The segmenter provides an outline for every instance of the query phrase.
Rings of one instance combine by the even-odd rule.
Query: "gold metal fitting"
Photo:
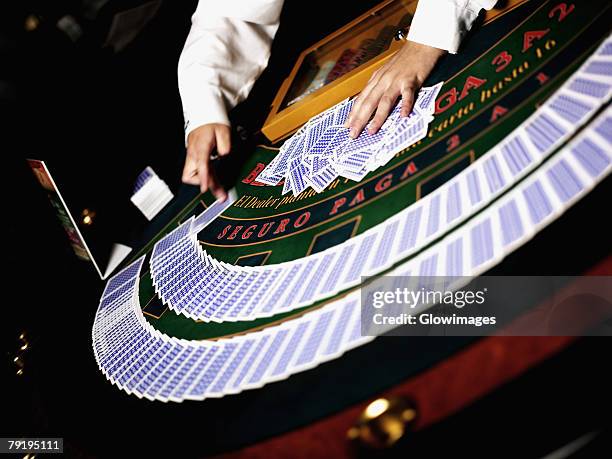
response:
[[[37,29],[40,24],[40,21],[39,17],[33,14],[29,14],[26,18],[24,22],[24,28],[27,32],[31,32]]]
[[[85,208],[81,213],[82,221],[83,225],[87,226],[91,226],[94,222],[95,216],[96,216],[96,212],[92,210]]]
[[[405,435],[406,431],[410,429],[411,425],[417,417],[417,412],[414,406],[408,399],[401,397],[378,398],[367,406],[353,427],[348,430],[347,435],[349,440],[354,441],[371,448],[379,449],[391,447]]]

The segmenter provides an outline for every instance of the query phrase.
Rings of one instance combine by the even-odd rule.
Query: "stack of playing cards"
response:
[[[322,113],[310,119],[303,127],[284,143],[278,154],[266,168],[257,176],[257,181],[272,186],[278,185],[284,178],[283,194],[291,192],[295,197],[310,186],[320,193],[339,176],[359,181],[369,173],[384,165],[399,152],[422,139],[427,135],[429,123],[433,120],[436,98],[442,86],[442,82],[434,86],[421,89],[413,109],[407,117],[400,117],[402,101],[397,104],[379,131],[371,135],[365,130],[355,139],[349,138],[349,131],[344,125],[353,105],[354,99],[347,99]]]
[[[148,220],[152,220],[159,212],[162,208],[172,200],[173,194],[165,182],[159,178],[151,167],[146,167],[144,171],[140,173],[135,184],[131,201],[143,214]]]

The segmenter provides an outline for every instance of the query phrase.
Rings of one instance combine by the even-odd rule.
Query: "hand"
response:
[[[210,165],[210,157],[213,150],[216,147],[218,155],[223,156],[229,154],[231,148],[230,133],[230,129],[227,125],[216,123],[212,123],[198,127],[189,133],[187,141],[187,155],[182,176],[182,182],[193,185],[199,185],[202,193],[210,189],[214,196],[218,199],[224,199],[228,196],[217,180]]]
[[[354,138],[358,137],[374,113],[374,117],[368,127],[368,133],[373,134],[378,131],[394,107],[400,94],[402,98],[401,116],[407,117],[413,107],[416,94],[440,58],[444,55],[447,51],[410,41],[407,41],[404,45],[390,60],[374,73],[363,90],[356,99],[345,124],[350,130],[350,136]]]

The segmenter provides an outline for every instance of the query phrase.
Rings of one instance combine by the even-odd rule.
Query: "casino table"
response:
[[[317,253],[366,231],[422,198],[456,175],[497,144],[536,109],[583,61],[609,32],[608,2],[591,2],[572,12],[571,23],[549,19],[550,12],[555,5],[527,2],[502,15],[470,37],[460,55],[448,56],[429,78],[429,82],[445,81],[434,124],[427,138],[402,152],[385,167],[358,183],[345,179],[338,180],[322,193],[307,192],[296,198],[257,182],[255,177],[273,157],[282,143],[270,144],[263,140],[251,151],[241,152],[243,163],[235,185],[240,199],[198,236],[201,246],[215,258],[232,264],[251,266],[279,263]],[[174,314],[166,314],[166,307],[156,298],[149,276],[143,275],[140,286],[140,301],[146,316],[154,327],[173,336],[189,339],[215,338],[259,327],[284,317],[244,324],[199,324]],[[188,218],[204,210],[213,200],[210,195],[198,196],[186,190],[160,219],[164,222],[162,231],[156,234],[161,224],[154,225],[146,235],[149,241],[131,260],[147,252],[161,236]],[[530,41],[529,32],[550,29],[542,43]],[[521,57],[507,62],[500,58],[509,54]],[[233,168],[237,158],[231,158]]]
[[[221,158],[216,166],[221,175],[231,169],[238,200],[197,235],[199,246],[215,259],[234,265],[258,267],[277,264],[310,256],[355,238],[423,199],[468,168],[498,144],[548,100],[598,47],[610,33],[611,2],[603,0],[571,3],[533,0],[513,3],[493,19],[470,33],[459,54],[446,56],[425,84],[445,81],[436,105],[436,115],[427,137],[396,155],[388,164],[358,182],[339,178],[320,194],[310,190],[295,196],[280,194],[281,187],[268,187],[257,181],[257,175],[270,162],[291,133],[273,144],[260,134],[227,159]],[[221,453],[249,447],[243,454],[266,456],[266,447],[280,456],[293,456],[287,448],[300,442],[300,457],[325,455],[322,449],[303,447],[304,439],[325,439],[322,445],[334,445],[332,439],[343,433],[367,402],[382,393],[389,396],[408,393],[417,404],[417,429],[426,429],[567,348],[577,340],[568,336],[546,339],[457,337],[452,339],[380,338],[318,367],[253,391],[202,402],[188,402],[185,411],[215,414],[201,423],[208,429],[206,453]],[[146,262],[138,282],[138,300],[148,324],[163,334],[188,340],[217,340],[250,333],[300,317],[352,292],[359,287],[282,314],[241,322],[203,322],[174,313],[158,298]],[[176,199],[147,229],[142,247],[125,265],[150,254],[156,242],[193,216],[205,211],[214,202],[211,194],[200,195],[190,187],[182,187]],[[521,274],[528,266],[515,263],[511,257],[492,273]],[[572,274],[592,273],[610,275],[610,258],[606,262]],[[344,437],[336,439],[333,457],[344,457],[347,453]],[[454,378],[463,379],[440,397],[440,382]],[[468,381],[464,375],[474,374],[484,365],[490,369],[481,379]],[[426,250],[456,229],[451,225],[420,251]],[[609,179],[592,193],[602,198],[601,188],[609,189]],[[529,306],[536,306],[543,298],[532,298]],[[526,247],[533,253],[539,253],[532,243]],[[264,412],[266,423],[257,421]]]

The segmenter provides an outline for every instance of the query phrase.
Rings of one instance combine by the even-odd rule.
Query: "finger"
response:
[[[356,112],[358,111],[360,103],[361,103],[362,95],[364,93],[360,93],[355,99],[351,108],[351,110],[345,121],[344,126],[344,127],[349,128],[351,124]],[[363,89],[365,90],[368,87],[366,86],[367,87]]]
[[[220,126],[215,129],[215,133],[216,141],[217,151],[220,156],[228,155],[231,149],[230,130],[227,126]]]
[[[200,181],[198,173],[199,159],[202,155],[206,154],[206,150],[211,142],[214,141],[214,132],[210,129],[198,128],[190,133],[188,137],[187,153],[182,176],[182,181],[187,184],[198,185]]]
[[[402,104],[400,114],[401,117],[407,117],[412,110],[414,105],[415,99],[415,90],[411,87],[407,87],[402,90]]]
[[[373,72],[367,83],[369,84],[370,83],[376,80],[377,80],[378,76],[379,76],[382,69],[382,68],[379,69]]]
[[[358,137],[376,109],[382,95],[376,92],[372,92],[362,103],[351,122],[349,135],[352,139]]]
[[[215,145],[213,136],[208,142],[199,145],[201,147],[198,151],[197,166],[197,170],[201,192],[204,193],[208,189],[209,185],[209,176],[210,164],[209,166],[210,155]]]
[[[377,107],[375,115],[368,128],[369,135],[374,134],[378,131],[389,115],[394,106],[400,91],[394,92],[388,93],[382,96]]]
[[[198,160],[198,176],[200,187],[201,194],[207,191],[209,186],[209,157],[207,154],[205,157]]]
[[[356,97],[350,112],[343,127],[349,128],[353,122],[357,112],[358,113],[363,102],[369,95],[377,86],[381,76],[383,72],[382,73],[382,68],[373,73],[368,82],[360,94]]]
[[[368,83],[362,91],[356,98],[351,109],[344,126],[348,128],[355,122],[355,118],[360,111],[364,102],[372,91],[376,85],[376,83]]]
[[[182,181],[187,184],[195,185],[199,185],[199,180],[197,174],[197,160],[195,155],[188,150],[187,156],[186,157],[182,175]]]
[[[218,199],[223,201],[227,198],[227,194],[223,188],[219,183],[211,167],[209,167],[209,187],[212,194]]]

